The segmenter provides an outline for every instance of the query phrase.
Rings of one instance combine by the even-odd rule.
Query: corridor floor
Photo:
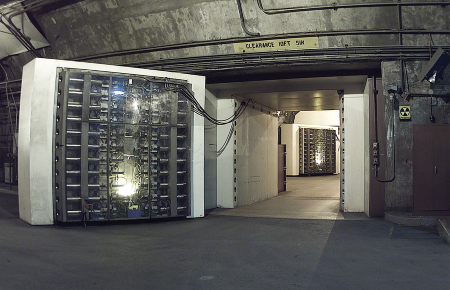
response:
[[[304,219],[211,215],[196,219],[173,219],[139,222],[106,223],[90,224],[85,228],[80,224],[45,226],[31,226],[19,219],[17,194],[0,192],[0,290],[89,289],[119,289],[200,290],[204,289],[227,290],[319,289],[416,290],[430,289],[437,290],[447,290],[450,283],[450,247],[434,232],[398,226],[380,219]],[[299,200],[301,195],[288,199],[274,202],[287,203]]]
[[[340,182],[339,175],[319,175],[315,176],[287,177],[287,191],[267,200],[248,205],[233,209],[214,209],[211,214],[216,215],[255,217],[287,218],[296,219],[323,219],[330,220],[353,219],[366,219],[365,214],[345,213],[339,212],[339,201],[340,195],[339,190]]]

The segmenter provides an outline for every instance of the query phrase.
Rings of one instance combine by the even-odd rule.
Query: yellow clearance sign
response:
[[[290,38],[284,39],[268,40],[248,42],[234,43],[235,53],[245,53],[260,52],[275,51],[292,50],[314,48],[319,48],[318,37],[306,37],[304,38]]]

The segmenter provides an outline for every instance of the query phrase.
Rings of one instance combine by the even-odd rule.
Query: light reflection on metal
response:
[[[432,76],[428,79],[429,82],[434,84],[436,80],[437,72],[435,71]]]

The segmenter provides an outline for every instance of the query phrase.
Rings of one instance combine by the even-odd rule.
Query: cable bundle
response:
[[[217,156],[219,156],[224,152],[230,141],[232,137],[234,130],[234,121],[231,125],[229,132],[225,141],[221,148],[216,152],[217,154]]]
[[[214,118],[206,112],[206,111],[200,104],[192,93],[187,87],[186,85],[182,84],[170,84],[166,83],[166,89],[169,91],[173,91],[181,93],[186,99],[192,103],[192,111],[197,114],[203,117],[213,124],[216,125],[225,125],[233,122],[241,116],[244,112],[248,105],[248,102],[242,102],[232,116],[221,120]]]

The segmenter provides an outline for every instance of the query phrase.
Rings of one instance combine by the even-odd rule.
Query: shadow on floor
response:
[[[429,289],[440,290],[448,289],[450,278],[449,248],[437,235],[408,228],[399,228],[382,220],[306,220],[240,217],[211,215],[200,219],[167,220],[160,222],[113,224],[83,227],[41,226],[31,226],[15,218],[0,218],[0,273],[1,289],[68,289],[184,289],[188,290],[225,289],[370,289]]]
[[[318,219],[317,211],[324,208],[313,203],[339,202],[334,199],[313,199],[303,192],[292,191],[270,200],[232,210],[215,210],[205,218],[193,219],[173,219],[120,223],[100,223],[84,227],[80,224],[45,226],[31,226],[19,219],[17,194],[0,193],[0,278],[2,290],[29,289],[168,289],[202,290],[285,289],[349,289],[420,290],[424,289],[447,290],[450,283],[450,249],[436,233],[397,226],[380,219],[368,219],[364,214],[344,213],[339,216],[335,205],[329,207],[330,214],[334,214],[334,218]],[[294,219],[299,209],[310,209],[311,219]],[[267,212],[269,217],[253,217]],[[221,211],[234,214],[215,214]],[[292,218],[278,218],[284,215]]]
[[[0,219],[17,219],[19,218],[19,214],[18,197],[16,194],[7,194],[0,192]]]

